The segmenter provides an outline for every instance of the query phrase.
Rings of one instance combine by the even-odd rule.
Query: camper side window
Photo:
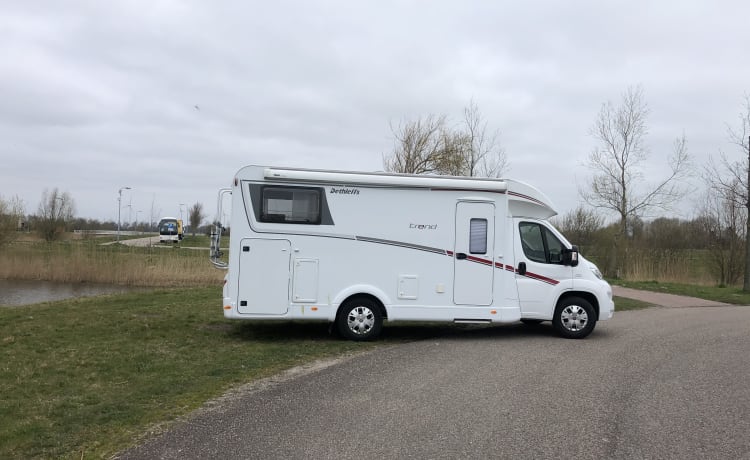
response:
[[[487,219],[473,218],[470,221],[470,244],[469,250],[471,254],[487,254],[487,241],[488,223]]]
[[[519,226],[521,241],[524,253],[529,260],[541,263],[558,264],[562,264],[562,254],[564,246],[562,242],[547,228],[537,223],[525,222],[521,222]]]
[[[320,206],[321,198],[321,189],[315,188],[268,186],[264,186],[262,190],[262,207],[260,215],[260,222],[266,222],[296,224],[320,224],[321,220]]]

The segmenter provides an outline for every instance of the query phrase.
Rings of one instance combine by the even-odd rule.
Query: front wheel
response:
[[[578,339],[584,338],[592,332],[597,321],[596,314],[592,305],[587,300],[577,297],[569,297],[560,301],[555,311],[553,321],[553,325],[558,332],[565,338]]]
[[[379,335],[382,328],[383,316],[379,304],[370,298],[362,297],[347,300],[341,308],[337,320],[337,325],[339,332],[342,336],[351,340],[362,341],[373,340]]]

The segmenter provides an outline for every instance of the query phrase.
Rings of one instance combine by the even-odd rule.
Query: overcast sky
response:
[[[116,220],[118,188],[133,187],[123,192],[124,220],[148,220],[152,205],[158,215],[179,215],[181,204],[203,203],[209,217],[214,218],[216,190],[229,185],[238,168],[250,164],[372,171],[383,169],[382,157],[393,149],[392,124],[433,114],[445,114],[457,123],[473,98],[492,130],[497,129],[511,164],[507,176],[536,185],[553,199],[561,214],[578,206],[578,186],[587,184],[586,158],[597,143],[588,133],[604,101],[618,102],[627,87],[641,84],[650,109],[647,144],[652,152],[646,178],[655,181],[664,171],[673,140],[684,133],[697,165],[722,150],[737,158],[742,154],[727,142],[726,123],[736,125],[745,94],[750,92],[750,11],[749,1],[462,1],[293,1],[22,1],[0,0],[0,196],[20,195],[28,213],[36,212],[43,189],[57,187],[73,196],[78,216]]]

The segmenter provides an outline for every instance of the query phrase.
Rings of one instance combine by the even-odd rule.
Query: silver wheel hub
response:
[[[371,330],[375,323],[375,314],[368,308],[363,306],[359,306],[352,309],[347,316],[347,323],[350,330],[354,333],[360,335],[365,334]]]
[[[568,330],[573,332],[577,332],[583,329],[588,324],[588,315],[585,309],[577,305],[570,305],[565,307],[561,313],[561,321],[563,326]]]

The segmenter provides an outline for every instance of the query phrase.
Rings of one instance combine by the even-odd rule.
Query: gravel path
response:
[[[666,307],[680,308],[691,307],[716,307],[729,306],[729,304],[692,297],[682,296],[664,293],[660,293],[649,291],[638,290],[619,286],[612,286],[613,295],[633,299],[659,306]]]

